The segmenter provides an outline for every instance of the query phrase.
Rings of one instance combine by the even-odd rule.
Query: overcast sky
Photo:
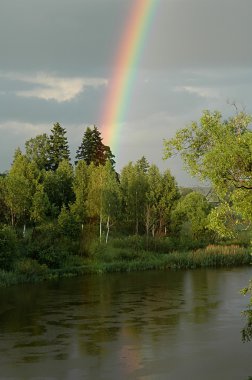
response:
[[[66,129],[73,157],[87,125],[98,123],[113,71],[114,56],[119,47],[129,11],[136,0],[0,0],[0,171],[9,170],[15,148],[24,146],[26,140],[44,132],[49,133],[53,123],[58,122]],[[117,171],[131,160],[135,161],[143,155],[162,169],[170,168],[179,184],[185,185],[194,183],[181,169],[181,164],[176,160],[162,161],[163,139],[172,137],[177,130],[198,119],[204,109],[220,110],[226,117],[234,112],[229,103],[235,102],[239,107],[244,107],[248,113],[252,113],[251,95],[252,75],[252,0],[152,0],[157,2],[156,11],[139,65],[129,108],[125,116],[116,154]]]

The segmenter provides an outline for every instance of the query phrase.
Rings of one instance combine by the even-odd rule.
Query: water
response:
[[[150,272],[88,276],[54,283],[20,286],[0,290],[0,379],[96,379],[182,380],[186,379],[201,380],[247,380],[252,374],[252,343],[242,343],[240,331],[244,322],[240,314],[248,302],[248,297],[240,296],[239,291],[252,277],[252,268],[227,270],[209,270]]]

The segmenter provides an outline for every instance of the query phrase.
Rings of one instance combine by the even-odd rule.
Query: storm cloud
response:
[[[54,122],[60,122],[67,131],[70,145],[74,155],[87,125],[99,123],[101,110],[107,95],[107,87],[113,75],[115,58],[121,43],[121,38],[127,25],[129,13],[136,0],[2,0],[0,7],[0,131],[1,135],[0,146],[1,155],[0,171],[8,170],[16,146],[24,147],[25,140],[39,133],[49,132]],[[120,128],[116,158],[118,171],[130,160],[135,160],[144,155],[163,169],[170,168],[180,183],[187,184],[191,181],[181,168],[181,164],[176,161],[162,162],[163,139],[172,137],[178,129],[199,118],[204,109],[219,109],[225,116],[234,112],[230,104],[234,102],[251,114],[252,107],[249,103],[252,80],[252,50],[250,45],[252,10],[252,2],[248,0],[153,0],[157,3],[140,61],[136,69],[137,73],[131,96],[130,104]]]

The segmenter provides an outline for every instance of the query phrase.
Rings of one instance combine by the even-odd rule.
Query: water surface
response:
[[[248,302],[248,298],[241,296],[238,291],[244,287],[252,276],[252,268],[227,270],[163,271],[122,274],[97,275],[43,284],[19,286],[0,290],[0,379],[105,379],[182,380],[186,379],[201,380],[247,380],[252,373],[252,343],[242,343],[240,331],[244,323],[240,313]]]

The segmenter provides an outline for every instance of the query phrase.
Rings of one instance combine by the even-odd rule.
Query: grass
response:
[[[36,260],[28,258],[21,259],[15,263],[12,271],[6,271],[0,270],[0,287],[14,285],[20,283],[31,283],[89,274],[100,274],[112,272],[124,272],[154,270],[170,270],[189,269],[204,268],[235,267],[251,264],[252,260],[251,254],[249,249],[235,245],[226,246],[210,245],[205,248],[183,252],[179,251],[172,251],[169,253],[163,253],[146,251],[140,248],[135,250],[135,247],[122,247],[117,241],[115,245],[111,244],[109,245],[97,244],[92,247],[92,253],[89,258],[85,258],[77,256],[70,256],[63,261],[61,267],[57,269],[48,268],[46,264],[39,264]]]

